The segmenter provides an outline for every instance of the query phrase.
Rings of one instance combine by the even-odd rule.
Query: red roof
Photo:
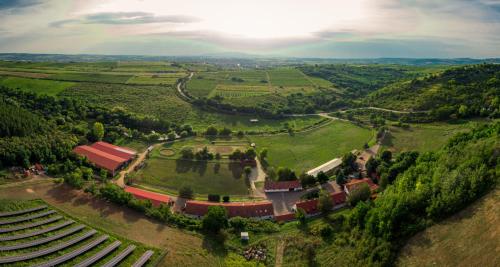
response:
[[[275,220],[279,222],[281,221],[285,222],[283,221],[291,221],[295,219],[295,214],[293,213],[286,213],[288,214],[276,215],[274,216]]]
[[[312,200],[308,200],[297,202],[296,205],[297,209],[300,208],[304,210],[307,214],[315,214],[319,212],[317,207],[318,205],[318,199],[310,199]]]
[[[344,203],[346,200],[346,195],[344,191],[342,191],[334,193],[331,195],[332,199],[332,200],[335,205]]]
[[[265,190],[288,190],[291,188],[295,189],[296,188],[302,188],[302,186],[299,180],[294,180],[292,181],[266,181],[265,184]]]
[[[125,191],[132,194],[135,198],[140,199],[145,199],[149,200],[155,205],[159,205],[163,203],[167,204],[171,202],[171,198],[170,197],[166,195],[148,191],[133,187],[126,186]]]
[[[136,155],[135,151],[128,148],[121,147],[110,144],[105,142],[100,141],[91,145],[91,147],[121,158],[127,159],[127,160],[132,158]]]
[[[256,202],[243,202],[221,203],[208,202],[204,201],[198,201],[190,200],[186,202],[186,206],[184,212],[187,214],[201,216],[205,215],[208,211],[208,206],[221,206],[225,207],[228,212],[228,217],[234,217],[239,216],[248,218],[253,217],[273,216],[274,212],[272,203],[268,201]]]
[[[345,184],[346,187],[349,192],[357,187],[361,184],[365,183],[369,186],[371,191],[373,191],[377,189],[378,187],[378,185],[374,184],[372,180],[368,178],[365,178],[361,179],[352,179],[349,183]]]
[[[89,161],[95,164],[96,166],[112,171],[116,170],[121,164],[127,161],[127,159],[121,158],[102,151],[86,145],[81,145],[83,146],[78,146],[73,149],[73,152],[81,156],[87,157]]]

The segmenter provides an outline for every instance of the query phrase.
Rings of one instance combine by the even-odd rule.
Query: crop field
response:
[[[215,88],[218,82],[214,79],[206,79],[202,76],[197,74],[195,74],[191,80],[187,83],[187,91],[192,95],[199,98],[204,97],[208,97],[208,96]]]
[[[174,85],[180,77],[181,78],[187,76],[187,73],[179,72],[178,73],[158,74],[150,74],[146,75],[146,74],[138,76],[135,76],[129,79],[126,83],[128,84],[151,85]]]
[[[285,134],[274,136],[254,136],[250,137],[251,141],[255,143],[258,151],[264,148],[268,148],[268,162],[271,166],[280,167],[290,167],[299,173],[313,168],[334,158],[339,157],[346,153],[355,149],[360,149],[373,138],[373,131],[369,129],[359,127],[349,122],[337,121],[333,122],[318,129],[292,135]]]
[[[0,262],[7,257],[13,257],[41,251],[55,247],[60,246],[51,253],[45,254],[31,259],[7,263],[1,266],[31,266],[49,261],[79,250],[88,247],[90,248],[66,259],[60,266],[73,266],[95,255],[117,241],[121,242],[119,246],[105,254],[95,264],[103,264],[114,258],[123,250],[130,245],[137,246],[132,252],[120,262],[118,266],[130,266],[147,250],[151,249],[154,253],[146,266],[151,266],[161,258],[160,250],[149,248],[139,243],[133,242],[88,226],[78,219],[69,216],[49,206],[43,200],[21,201],[0,199],[0,213],[28,210],[36,207],[36,210],[21,214],[1,218],[2,229],[9,231],[0,234],[0,238],[9,239],[1,242],[3,247],[16,246],[20,248],[3,249],[0,253]],[[97,230],[94,234],[85,239],[68,246],[63,246],[67,242],[82,237],[95,230]],[[39,216],[39,217],[17,223],[7,223],[7,221],[20,220],[32,216]],[[89,245],[95,241],[96,245]],[[9,230],[14,228],[18,230]],[[105,235],[109,236],[104,239]]]
[[[268,71],[270,78],[272,86],[284,86],[282,87],[290,86],[294,87],[301,86],[314,86],[314,84],[309,80],[306,77],[302,72],[296,69],[292,68],[283,68],[279,69],[273,69]]]
[[[173,88],[162,86],[138,86],[110,84],[103,84],[81,83],[76,86],[70,87],[59,94],[59,95],[78,99],[92,103],[114,108],[122,108],[128,111],[144,115],[151,115],[160,116],[174,122],[182,122],[191,110],[191,106],[177,97]]]
[[[67,88],[75,85],[75,82],[68,82],[48,80],[36,79],[25,78],[15,77],[6,77],[0,80],[0,85],[13,89],[18,89],[23,91],[46,95],[55,96]]]
[[[301,129],[319,122],[323,119],[318,116],[298,117],[294,117],[279,119],[267,119],[256,116],[244,115],[234,115],[205,112],[198,110],[192,110],[187,116],[185,123],[189,123],[196,130],[204,130],[210,126],[215,126],[219,128],[227,127],[234,131],[238,131],[239,130],[252,133],[275,131],[283,130],[286,124],[295,129]],[[257,122],[251,122],[250,120],[256,118],[260,121]]]
[[[387,149],[397,153],[400,152],[414,150],[422,152],[437,150],[446,143],[448,139],[457,133],[466,131],[471,128],[479,122],[467,122],[458,124],[442,123],[420,124],[412,124],[409,129],[405,129],[396,127],[390,127],[390,133],[387,134],[382,143],[382,149]]]
[[[500,200],[500,190],[497,188],[465,209],[449,218],[434,225],[413,237],[409,241],[403,248],[400,254],[396,266],[402,266],[500,266],[499,244],[500,236],[500,209],[498,204]]]
[[[221,261],[215,253],[211,253],[210,248],[205,246],[202,238],[191,233],[167,226],[153,220],[148,219],[143,215],[133,210],[126,208],[95,198],[64,185],[56,185],[50,180],[45,182],[6,187],[0,187],[0,198],[15,200],[21,200],[42,199],[47,203],[72,217],[83,220],[86,224],[95,229],[101,229],[106,232],[153,247],[162,249],[168,252],[158,266],[221,266]]]
[[[59,74],[50,75],[49,79],[68,81],[90,82],[107,83],[125,83],[132,77],[129,75],[116,75],[97,73],[63,73]]]
[[[265,86],[243,85],[234,85],[218,84],[215,89],[209,96],[210,97],[217,95],[227,98],[234,98],[254,96],[264,95],[270,93],[269,87]]]
[[[0,75],[3,75],[16,77],[35,78],[35,79],[40,78],[46,78],[50,76],[51,75],[47,73],[33,72],[15,71],[6,71],[0,70]]]

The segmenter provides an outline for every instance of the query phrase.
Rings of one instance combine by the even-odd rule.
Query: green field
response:
[[[125,83],[132,77],[129,75],[118,75],[98,73],[59,73],[61,74],[56,74],[49,76],[50,79],[66,81],[92,82],[105,83]]]
[[[0,80],[0,85],[13,89],[18,89],[23,91],[37,93],[37,94],[55,96],[61,92],[65,89],[75,85],[75,83],[71,82],[54,81],[50,80],[35,79],[16,77],[6,77]]]
[[[146,74],[132,77],[125,83],[129,84],[150,85],[173,85],[181,78],[187,76],[187,73],[179,72],[178,73],[160,74]]]
[[[466,122],[454,124],[446,123],[413,124],[411,124],[410,128],[406,129],[395,127],[390,127],[390,132],[387,134],[382,143],[382,149],[387,149],[397,153],[400,152],[414,150],[424,152],[436,150],[446,143],[448,139],[457,133],[466,131],[471,128],[479,122]]]
[[[272,85],[280,87],[281,86],[285,87],[288,86],[296,87],[299,86],[313,86],[314,84],[299,70],[292,68],[283,68],[279,69],[273,69],[268,71]]]
[[[273,166],[289,167],[299,172],[308,170],[337,157],[341,157],[345,153],[357,149],[361,149],[365,143],[369,142],[373,137],[373,131],[368,129],[359,127],[349,122],[337,121],[333,121],[331,124],[309,132],[301,133],[297,133],[292,136],[287,134],[275,136],[261,137],[259,136],[251,137],[251,141],[255,143],[258,149],[268,148],[268,163]]]
[[[165,118],[171,121],[180,123],[185,119],[191,110],[191,106],[176,96],[174,88],[162,86],[136,86],[128,85],[106,84],[81,83],[76,86],[67,89],[59,95],[74,98],[84,101],[113,108],[122,108],[130,112],[145,115],[152,115]]]

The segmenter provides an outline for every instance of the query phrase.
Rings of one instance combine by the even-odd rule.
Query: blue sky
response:
[[[255,0],[251,1],[229,0],[204,1],[200,0],[41,0],[0,0],[0,52],[66,53],[125,54],[156,55],[196,55],[230,53],[242,53],[269,56],[355,58],[394,57],[473,57],[477,58],[500,57],[500,0],[313,0]]]

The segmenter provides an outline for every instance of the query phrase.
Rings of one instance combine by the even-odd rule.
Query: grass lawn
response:
[[[148,187],[175,193],[183,186],[190,186],[196,194],[204,195],[212,193],[215,194],[245,196],[248,194],[248,182],[244,175],[242,166],[238,163],[230,163],[204,162],[168,159],[163,157],[152,157],[146,161],[146,166],[135,174],[134,183]]]
[[[15,200],[23,200],[40,198],[51,205],[71,216],[83,221],[91,227],[98,228],[133,241],[139,242],[149,246],[167,250],[169,252],[159,266],[221,266],[222,259],[212,251],[210,244],[205,243],[203,239],[198,235],[167,226],[150,219],[139,213],[127,208],[120,207],[114,204],[90,197],[86,194],[63,185],[55,185],[51,182],[44,182],[36,184],[17,186],[0,186],[0,198]]]
[[[335,121],[328,125],[312,131],[301,133],[297,133],[291,137],[289,134],[274,136],[257,136],[249,138],[256,144],[258,150],[264,148],[268,148],[268,161],[271,166],[277,166],[289,167],[299,172],[308,170],[337,157],[341,157],[345,153],[355,149],[359,149],[373,137],[373,131],[369,129],[359,127],[349,122]]]
[[[459,124],[441,123],[419,124],[411,124],[410,129],[404,129],[396,127],[390,127],[390,133],[387,135],[382,144],[382,149],[388,149],[396,153],[406,151],[414,150],[422,152],[437,150],[446,143],[448,139],[457,133],[466,131],[471,128],[479,122],[469,121],[471,122],[464,122]]]
[[[66,89],[76,84],[72,82],[66,82],[49,80],[35,79],[16,77],[6,77],[0,81],[0,85],[13,89],[18,89],[23,91],[36,93],[42,95],[47,95],[54,96]]]
[[[398,266],[500,266],[500,255],[499,251],[500,243],[500,208],[498,204],[500,201],[500,190],[496,189],[459,213],[429,228],[411,238],[401,252],[396,265]]]

